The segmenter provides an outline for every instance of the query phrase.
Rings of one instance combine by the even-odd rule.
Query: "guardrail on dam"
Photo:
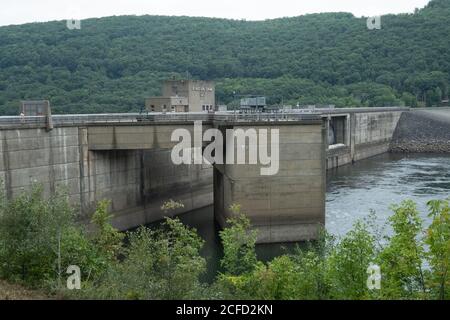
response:
[[[214,113],[150,114],[52,115],[52,130],[48,130],[46,117],[0,117],[0,177],[4,183],[7,196],[14,197],[35,182],[42,183],[47,195],[62,187],[66,188],[72,202],[80,207],[80,217],[86,220],[99,200],[111,199],[111,211],[115,214],[113,225],[123,230],[162,219],[164,214],[160,209],[161,204],[168,199],[182,201],[185,207],[173,213],[175,215],[212,204],[214,198],[216,219],[222,226],[230,213],[227,208],[233,203],[240,203],[255,227],[260,230],[259,242],[297,241],[317,237],[318,226],[325,223],[325,177],[327,169],[387,151],[391,138],[401,114],[406,108],[385,108],[381,109],[350,109],[318,110],[302,113],[256,114]],[[280,169],[277,175],[264,177],[255,174],[256,169],[250,165],[215,165],[173,164],[170,155],[175,142],[170,141],[171,132],[180,127],[192,132],[194,121],[202,121],[204,130],[211,128],[277,128],[280,132]]]

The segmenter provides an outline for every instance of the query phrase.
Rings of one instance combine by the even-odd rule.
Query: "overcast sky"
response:
[[[413,12],[416,7],[421,8],[427,4],[429,0],[127,0],[126,0],[0,0],[0,25],[5,25],[68,19],[80,19],[118,15],[176,15],[199,16],[254,20],[262,20],[266,19],[301,15],[307,13],[330,12],[351,12],[357,16],[374,16],[389,13],[400,13]]]

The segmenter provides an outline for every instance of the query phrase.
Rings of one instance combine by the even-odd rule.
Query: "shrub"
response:
[[[112,264],[106,275],[97,287],[91,289],[89,295],[96,298],[129,299],[191,299],[201,296],[202,287],[199,281],[199,277],[206,270],[206,260],[200,256],[200,250],[203,246],[203,242],[194,230],[187,228],[177,219],[171,219],[167,218],[163,229],[153,230],[141,226],[136,232],[128,232],[129,245],[125,250],[123,261]]]
[[[357,221],[352,230],[347,233],[332,251],[328,259],[328,264],[329,272],[328,276],[331,283],[331,288],[330,297],[334,299],[365,299],[369,297],[367,285],[367,269],[374,260],[375,256],[375,240],[368,230],[368,226],[363,221]]]
[[[224,269],[226,274],[233,275],[238,275],[250,272],[255,268],[257,260],[255,248],[257,236],[256,231],[250,229],[250,221],[241,211],[241,207],[238,205],[233,205],[229,208],[235,216],[227,221],[229,226],[219,233],[221,238],[224,251],[224,256],[221,261],[221,265]]]
[[[101,201],[93,219],[97,223],[98,231],[92,239],[83,227],[76,222],[76,212],[70,204],[65,191],[60,190],[47,199],[43,195],[43,187],[37,184],[32,186],[31,191],[24,191],[15,198],[10,200],[2,196],[0,202],[0,276],[11,281],[19,281],[30,286],[47,286],[54,290],[62,290],[62,277],[66,276],[65,271],[69,265],[78,265],[82,273],[82,279],[89,279],[100,275],[105,269],[109,261],[113,260],[117,253],[117,246],[120,247],[122,237],[107,221],[108,217],[106,211],[107,203]]]
[[[0,272],[2,277],[15,281],[21,281],[32,285],[36,285],[55,278],[61,272],[61,242],[74,220],[74,212],[68,203],[67,198],[64,194],[58,193],[47,200],[43,200],[42,193],[42,186],[35,184],[29,192],[22,192],[17,198],[10,200],[1,197],[0,216],[0,243],[2,248],[0,258]]]
[[[426,233],[425,243],[429,246],[429,250],[427,256],[431,270],[430,278],[428,283],[434,297],[441,299],[450,299],[450,216],[450,209],[448,201],[440,201],[436,200],[428,202],[428,206],[430,210],[429,216],[433,219],[431,224]]]
[[[425,256],[423,244],[420,237],[422,230],[422,223],[416,205],[413,201],[407,200],[398,205],[391,206],[395,214],[388,219],[393,230],[393,236],[387,237],[388,243],[382,250],[379,255],[379,264],[383,275],[382,282],[382,293],[384,298],[414,298],[426,292],[424,277],[422,266]]]

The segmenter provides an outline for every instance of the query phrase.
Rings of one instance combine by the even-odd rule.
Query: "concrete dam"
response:
[[[326,171],[334,168],[389,151],[394,135],[401,140],[403,132],[399,132],[404,114],[417,113],[406,108],[317,109],[312,112],[273,114],[190,113],[152,114],[143,120],[136,114],[76,115],[52,115],[53,128],[49,131],[45,117],[0,117],[0,175],[8,198],[14,197],[37,181],[42,184],[47,195],[60,188],[66,189],[72,203],[79,208],[80,220],[88,220],[98,200],[111,199],[111,210],[114,214],[113,225],[123,230],[160,220],[166,215],[161,209],[161,204],[170,199],[182,202],[185,207],[170,214],[176,215],[213,204],[216,221],[223,227],[231,213],[228,206],[238,202],[259,232],[258,243],[290,242],[317,238],[319,226],[325,224],[325,205]],[[202,121],[203,129],[279,129],[279,172],[272,176],[260,176],[259,165],[219,164],[172,164],[171,151],[176,142],[171,141],[171,134],[175,129],[184,128],[194,134],[194,121]]]

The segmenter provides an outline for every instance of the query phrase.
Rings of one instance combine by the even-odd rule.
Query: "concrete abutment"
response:
[[[227,219],[233,215],[229,207],[234,204],[239,204],[243,213],[249,218],[253,227],[258,230],[258,243],[269,243],[299,241],[318,238],[319,229],[325,224],[325,196],[326,180],[325,152],[327,134],[326,123],[321,119],[314,121],[305,121],[278,123],[271,125],[263,122],[250,124],[242,123],[226,124],[227,129],[241,129],[245,131],[251,129],[271,131],[279,129],[279,142],[275,147],[279,149],[278,172],[273,175],[261,176],[261,169],[264,165],[256,165],[228,163],[221,165],[215,165],[214,174],[214,210],[215,218],[221,227],[225,227]],[[241,147],[249,150],[249,145],[243,146],[233,143],[235,155]],[[230,147],[230,141],[226,140],[226,145]],[[268,155],[272,154],[273,150],[269,150]]]

